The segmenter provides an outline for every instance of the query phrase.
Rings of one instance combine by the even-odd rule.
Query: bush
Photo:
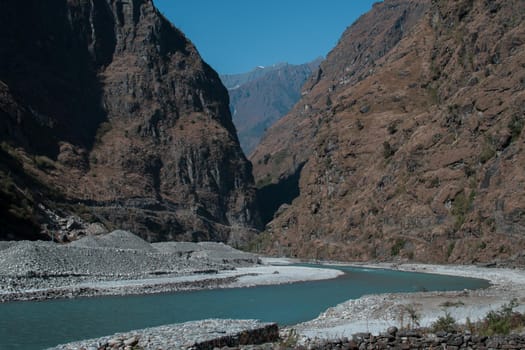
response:
[[[482,322],[480,329],[480,333],[489,336],[497,334],[503,335],[507,335],[513,330],[525,327],[525,317],[521,314],[513,310],[518,306],[518,304],[516,299],[514,299],[508,303],[503,305],[498,311],[490,311]]]
[[[38,168],[42,170],[51,170],[56,169],[54,162],[49,158],[45,156],[35,156],[34,161]]]
[[[517,115],[516,115],[514,116],[513,116],[508,125],[508,127],[511,133],[512,141],[516,141],[520,135],[524,126],[525,122],[524,117],[521,117]]]
[[[401,250],[405,246],[406,242],[404,239],[398,238],[395,243],[391,248],[391,256],[398,256]]]
[[[447,332],[452,332],[456,330],[457,326],[455,319],[451,316],[449,312],[445,312],[445,314],[444,315],[439,317],[436,321],[432,323],[431,327],[434,332],[442,331]]]
[[[391,157],[395,152],[394,148],[392,147],[388,141],[385,141],[383,144],[383,155],[385,159],[387,159]]]
[[[460,192],[454,199],[452,206],[452,214],[456,217],[455,228],[459,229],[464,222],[468,213],[469,213],[472,208],[473,203],[476,195],[476,191],[471,191],[468,197],[466,196],[464,192]]]

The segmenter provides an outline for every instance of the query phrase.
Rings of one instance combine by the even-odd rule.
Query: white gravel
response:
[[[2,245],[0,251],[0,302],[20,300],[38,300],[87,296],[141,294],[212,288],[227,288],[288,283],[303,281],[335,278],[343,273],[332,269],[318,269],[299,267],[262,265],[259,256],[240,251],[221,243],[207,242],[197,243],[181,242],[149,243],[129,232],[123,231],[115,231],[107,235],[95,237],[86,237],[71,244],[63,245],[47,242],[10,242]]]
[[[439,317],[448,312],[460,323],[465,323],[468,317],[472,322],[483,318],[489,311],[498,309],[504,304],[516,298],[520,304],[525,304],[525,271],[520,269],[488,268],[472,266],[466,266],[410,264],[366,264],[359,267],[398,269],[405,271],[432,273],[485,279],[490,281],[492,286],[486,289],[472,291],[468,290],[457,292],[429,292],[386,294],[364,296],[358,299],[345,302],[327,310],[313,320],[294,326],[303,339],[336,339],[363,332],[378,334],[391,326],[405,326],[410,323],[406,306],[416,309],[420,316],[420,325],[424,327],[429,326]],[[521,305],[516,310],[525,312],[525,305]],[[445,303],[451,305],[446,308]]]

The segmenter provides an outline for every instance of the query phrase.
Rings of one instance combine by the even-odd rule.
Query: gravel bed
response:
[[[63,297],[97,295],[97,288],[74,288],[79,285],[94,282],[145,279],[162,276],[172,277],[199,274],[216,274],[221,271],[228,271],[240,267],[256,266],[260,262],[257,256],[236,250],[223,244],[215,243],[200,244],[180,242],[171,242],[150,244],[139,237],[127,231],[116,231],[103,236],[89,236],[69,244],[59,244],[51,242],[32,242],[28,241],[12,242],[1,242],[0,247],[0,301],[41,299]],[[167,289],[150,287],[148,291],[162,292]],[[64,292],[63,288],[68,288],[72,293]]]
[[[245,345],[250,344],[259,344],[278,340],[278,326],[273,323],[264,323],[254,320],[231,320],[209,319],[178,324],[149,328],[123,333],[119,333],[109,336],[61,345],[48,350],[113,349],[126,349],[126,347],[145,350],[152,349],[212,349],[216,347]]]

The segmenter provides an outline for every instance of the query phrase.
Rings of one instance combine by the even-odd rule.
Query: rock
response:
[[[81,227],[81,223],[79,221],[76,217],[69,217],[66,224],[66,229],[69,230],[77,229]]]
[[[360,113],[365,114],[369,112],[371,108],[370,105],[364,105],[360,108],[359,112],[360,110]]]
[[[107,343],[107,345],[111,347],[120,346],[122,344],[122,340],[118,338],[114,338],[110,339]]]
[[[395,336],[398,331],[398,328],[394,326],[392,326],[387,329],[387,333],[390,335]]]
[[[129,346],[132,347],[138,344],[139,341],[139,337],[135,336],[134,336],[127,339],[123,342],[125,346]]]

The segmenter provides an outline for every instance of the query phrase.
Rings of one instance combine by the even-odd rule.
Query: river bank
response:
[[[0,246],[0,302],[40,300],[117,295],[136,295],[219,288],[231,288],[290,283],[304,281],[310,281],[335,278],[344,273],[331,269],[319,269],[281,265],[272,266],[256,255],[240,251],[221,243],[210,243],[168,242],[151,244],[126,231],[115,231],[107,235],[98,237],[87,237],[67,245],[61,245],[50,242],[3,242]]]
[[[408,307],[415,309],[420,316],[420,326],[427,327],[446,311],[459,323],[464,323],[468,317],[473,323],[485,316],[488,311],[500,309],[502,305],[513,299],[525,304],[525,274],[523,270],[494,268],[486,268],[471,266],[448,266],[413,264],[396,265],[392,264],[352,264],[360,267],[370,269],[388,269],[415,272],[422,272],[467,277],[483,278],[491,281],[492,285],[485,289],[444,292],[390,293],[364,296],[358,299],[345,302],[329,309],[313,320],[281,329],[281,340],[260,344],[256,342],[244,342],[235,345],[230,349],[265,350],[286,348],[295,349],[355,349],[385,347],[432,349],[437,347],[454,349],[465,348],[479,349],[494,348],[522,348],[525,343],[525,337],[517,335],[502,337],[485,337],[465,332],[440,332],[432,333],[403,330],[407,326],[417,326],[412,324],[408,313]],[[119,338],[123,342],[128,339],[150,339],[152,334],[157,343],[159,338],[165,344],[173,342],[173,337],[164,336],[154,329],[145,329],[107,337],[63,345],[57,349],[81,349],[94,344],[105,345],[112,339]],[[269,259],[273,264],[284,264],[297,261]],[[144,341],[142,349],[154,349]],[[175,329],[180,325],[171,325],[166,329]],[[516,309],[522,313],[525,307],[521,306]],[[138,334],[142,335],[137,338],[132,338]],[[229,324],[227,319],[223,324]],[[180,347],[186,349],[193,347]]]
[[[364,296],[354,300],[350,300],[328,309],[313,320],[296,325],[292,327],[299,336],[302,342],[307,342],[317,339],[337,339],[359,333],[367,333],[378,334],[393,326],[408,326],[410,322],[409,310],[414,310],[419,316],[419,326],[428,327],[439,317],[448,312],[459,323],[465,323],[468,319],[474,322],[483,318],[489,311],[500,309],[502,305],[516,299],[520,306],[515,310],[525,312],[525,271],[521,269],[494,268],[454,265],[399,264],[383,263],[381,264],[351,264],[367,268],[380,268],[414,272],[432,273],[455,276],[479,278],[489,280],[491,284],[489,288],[477,290],[465,290],[454,292],[427,292],[405,293],[390,293]]]

